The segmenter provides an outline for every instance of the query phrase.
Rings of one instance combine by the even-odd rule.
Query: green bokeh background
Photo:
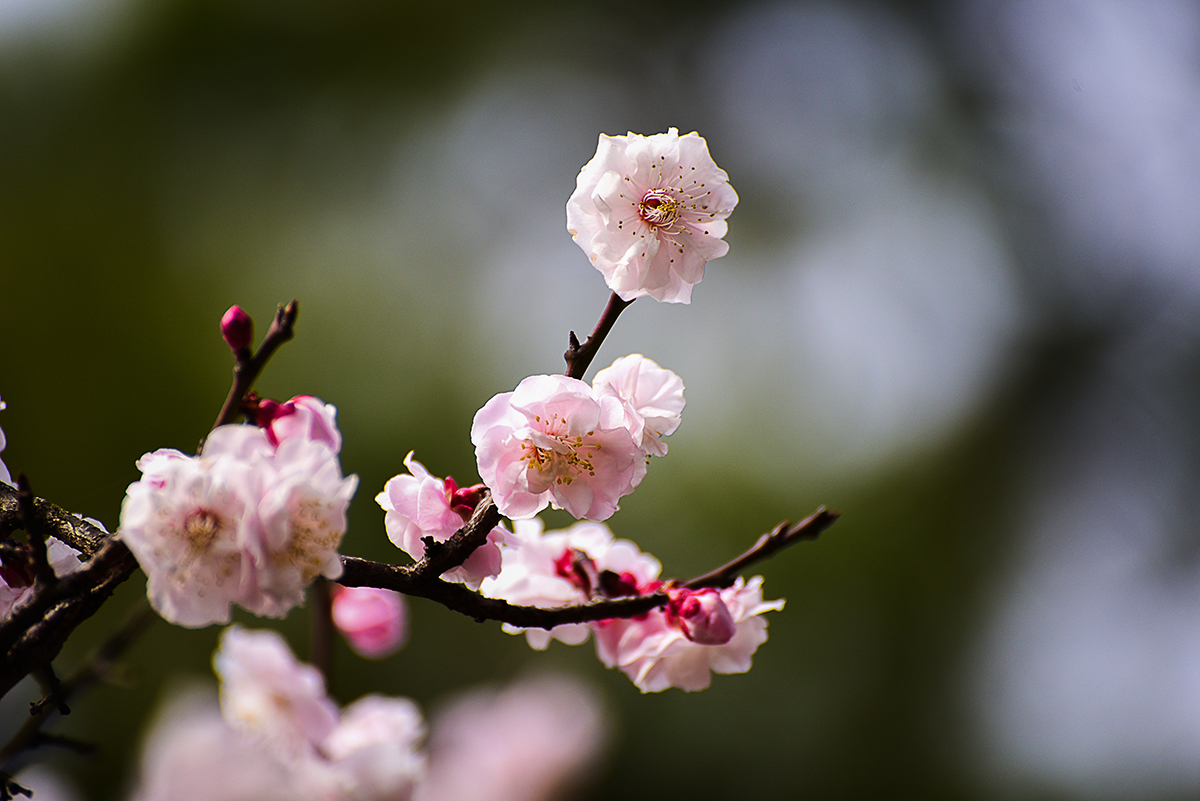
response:
[[[738,142],[707,133],[723,125],[703,86],[687,80],[710,56],[689,46],[725,26],[738,6],[714,2],[680,4],[458,3],[157,0],[122,5],[79,42],[33,37],[0,47],[0,385],[8,467],[26,473],[36,493],[114,527],[139,455],[163,446],[190,450],[206,432],[226,393],[232,364],[216,325],[225,308],[237,302],[265,328],[277,303],[300,299],[297,339],[280,350],[256,388],[266,396],[316,395],[339,406],[344,469],[361,477],[343,553],[396,561],[373,498],[412,449],[434,474],[476,479],[468,426],[475,409],[531,372],[557,371],[568,328],[589,331],[608,293],[555,220],[564,247],[544,257],[571,279],[513,274],[501,310],[485,296],[492,253],[470,230],[482,218],[540,227],[524,210],[547,191],[567,199],[575,173],[533,174],[502,204],[480,203],[470,184],[446,186],[425,143],[471,125],[459,109],[496,81],[538,82],[562,75],[608,88],[563,107],[563,147],[582,166],[598,132],[701,130],[742,196],[730,232],[731,255],[711,265],[689,308],[638,302],[627,313],[597,364],[633,350],[656,354],[656,338],[681,346],[675,326],[686,315],[711,316],[726,341],[755,361],[772,361],[779,342],[748,333],[726,299],[776,233],[775,187],[736,175]],[[690,576],[726,560],[775,524],[827,504],[845,515],[828,534],[761,565],[768,597],[786,597],[750,675],[718,678],[704,693],[641,696],[623,675],[602,669],[588,646],[532,653],[521,640],[416,599],[410,603],[412,642],[389,660],[364,663],[338,643],[333,691],[345,703],[369,691],[409,696],[430,710],[460,690],[541,670],[565,671],[597,687],[610,714],[614,735],[585,798],[990,798],[996,794],[972,711],[969,667],[997,589],[1010,580],[1026,469],[1081,391],[1104,377],[1096,362],[1129,319],[1102,314],[1081,321],[1052,314],[1060,299],[1029,275],[1055,266],[1033,234],[1018,235],[1038,212],[991,167],[990,96],[954,69],[943,4],[859,5],[898,20],[924,44],[947,87],[940,113],[973,154],[942,148],[943,127],[917,146],[931,170],[958,170],[1000,209],[1021,290],[1052,312],[1005,351],[1007,369],[942,436],[857,469],[829,469],[807,448],[812,418],[760,420],[752,404],[725,428],[709,431],[686,422],[610,526],[661,559],[669,576]],[[219,629],[188,631],[157,621],[131,652],[121,685],[81,696],[56,730],[101,744],[96,757],[56,754],[52,760],[91,800],[123,798],[133,772],[142,726],[160,699],[191,680],[211,681],[210,660]],[[65,675],[145,590],[139,574],[68,645],[57,663]],[[458,203],[394,197],[396,174],[427,173],[430,198],[460,195]],[[305,614],[299,609],[279,625],[301,654],[308,643]],[[508,335],[518,330],[557,344],[541,353],[521,352]],[[1195,397],[1195,351],[1178,383],[1183,398]],[[1034,781],[1026,797],[1058,797],[1060,789]],[[359,246],[365,232],[392,247]],[[395,210],[395,235],[378,234]],[[806,405],[804,391],[783,404]]]

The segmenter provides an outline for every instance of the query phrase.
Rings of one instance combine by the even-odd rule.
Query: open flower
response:
[[[504,568],[498,577],[484,581],[481,591],[485,596],[503,599],[511,603],[546,608],[584,603],[599,598],[616,598],[658,590],[661,565],[653,556],[643,553],[631,541],[614,538],[608,526],[600,522],[582,521],[563,530],[544,533],[541,520],[515,520],[514,532],[504,550]],[[539,628],[522,629],[505,623],[504,630],[510,633],[524,633],[531,647],[542,651],[553,638],[572,645],[586,641],[591,630],[587,623],[559,625],[547,631]]]
[[[280,617],[303,601],[304,590],[318,574],[333,579],[342,572],[337,550],[346,527],[345,511],[357,484],[357,476],[343,477],[336,455],[324,440],[295,435],[274,446],[263,428],[228,424],[211,432],[198,458],[168,448],[144,455],[137,463],[143,477],[129,487],[122,506],[120,534],[148,576],[147,591],[152,606],[168,621],[191,628],[229,621],[233,602],[259,615]]]
[[[593,379],[592,386],[598,397],[611,396],[622,402],[626,426],[645,455],[665,456],[668,448],[661,438],[674,432],[680,424],[685,401],[683,396],[684,386],[678,375],[639,354],[632,354],[618,359],[609,367],[598,371]]]
[[[483,485],[460,489],[452,478],[441,479],[434,476],[410,452],[403,462],[409,470],[409,475],[400,474],[388,480],[383,491],[376,496],[376,501],[385,511],[385,527],[390,540],[399,548],[418,561],[424,556],[425,548],[422,538],[428,536],[439,542],[447,541],[469,519],[483,492]],[[486,542],[475,550],[462,565],[451,569],[442,576],[445,580],[462,584],[477,590],[483,578],[496,575],[502,566],[498,544],[503,542],[507,531],[498,525],[488,535]]]
[[[476,413],[471,432],[481,478],[491,491],[500,513],[511,518],[531,517],[552,503],[579,518],[603,521],[616,512],[618,498],[632,492],[645,476],[646,466],[639,447],[626,427],[622,405],[611,398],[597,398],[586,382],[560,375],[538,375],[524,378],[513,392],[498,394]]]
[[[582,169],[566,209],[568,231],[603,275],[609,288],[627,302],[645,294],[665,302],[690,303],[692,287],[702,279],[706,261],[725,255],[729,246],[722,240],[727,230],[726,219],[738,202],[737,194],[728,183],[728,175],[713,162],[704,139],[694,132],[682,136],[672,127],[667,133],[654,135],[600,136],[596,155]]]

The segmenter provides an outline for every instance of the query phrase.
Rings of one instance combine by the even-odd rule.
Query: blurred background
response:
[[[388,660],[367,663],[339,647],[332,690],[344,704],[371,690],[413,697],[429,712],[468,688],[551,669],[589,683],[603,700],[612,731],[606,756],[578,798],[1194,799],[1200,789],[1200,6],[1190,0],[964,0],[960,2],[424,3],[356,0],[335,4],[253,0],[0,0],[0,384],[6,465],[27,474],[36,494],[114,527],[137,457],[162,446],[192,451],[218,413],[233,366],[217,322],[237,302],[265,329],[277,303],[300,299],[299,335],[276,356],[257,388],[270,397],[312,394],[338,405],[344,470],[361,478],[342,552],[398,562],[373,499],[410,449],[435,474],[476,481],[469,427],[474,410],[530,373],[559,372],[568,331],[589,332],[609,293],[564,229],[564,204],[600,133],[699,131],[742,199],[730,221],[730,255],[711,264],[689,307],[639,301],[624,314],[594,366],[640,351],[684,377],[689,405],[670,449],[609,525],[663,560],[667,576],[692,576],[734,556],[776,523],[828,504],[845,515],[826,535],[761,565],[767,597],[787,597],[749,675],[716,677],[709,691],[641,696],[624,675],[601,668],[590,645],[533,653],[521,639],[413,600],[411,644]],[[157,621],[132,650],[119,686],[90,691],[54,730],[103,744],[95,757],[54,753],[51,766],[87,800],[124,798],[147,717],[180,686],[209,681],[218,628],[190,632]],[[66,674],[145,591],[140,573],[68,644],[57,665]],[[308,627],[301,609],[278,625],[303,655]],[[7,732],[34,691],[24,687],[0,707]]]

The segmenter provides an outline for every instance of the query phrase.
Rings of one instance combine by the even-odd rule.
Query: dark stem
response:
[[[753,563],[769,557],[778,551],[796,542],[816,539],[838,519],[839,514],[823,507],[792,527],[789,520],[782,522],[770,532],[761,536],[754,546],[735,559],[712,571],[683,583],[682,586],[692,589],[707,587],[729,587],[744,569]]]
[[[248,355],[248,351],[239,352],[234,370],[234,379],[229,394],[212,428],[234,422],[239,413],[242,399],[251,388],[273,353],[285,342],[294,337],[294,326],[298,313],[298,302],[293,300],[285,306],[280,306],[262,343],[252,358],[243,360],[242,355]]]
[[[569,342],[570,346],[563,356],[567,366],[566,375],[573,378],[582,379],[604,340],[612,328],[622,311],[634,301],[623,301],[614,291],[610,297],[607,304],[588,339],[581,346],[574,332],[570,332]]]
[[[332,688],[334,625],[332,618],[332,585],[326,578],[318,577],[312,585],[309,599],[312,606],[310,622],[310,661],[324,676],[327,688]]]
[[[479,621],[494,620],[525,628],[548,628],[567,623],[579,623],[614,618],[627,618],[642,614],[666,603],[669,599],[664,591],[647,595],[552,608],[513,605],[503,600],[485,597],[460,585],[441,580],[436,572],[420,570],[421,563],[407,566],[394,566],[351,557],[342,557],[343,574],[336,580],[345,586],[366,586],[390,589],[412,596],[426,598]],[[730,586],[740,570],[796,542],[815,539],[837,519],[838,515],[823,508],[794,526],[784,522],[762,537],[746,552],[723,566],[679,585],[690,588]]]
[[[63,713],[59,705],[76,692],[108,674],[115,662],[146,628],[154,618],[148,603],[143,599],[109,638],[91,653],[80,668],[66,680],[58,683],[54,691],[31,706],[30,717],[17,731],[9,742],[0,751],[0,768],[8,772],[15,759],[25,752],[44,745],[54,745],[84,752],[91,747],[76,741],[42,733],[41,728],[57,712]]]
[[[25,529],[32,558],[33,575],[37,585],[53,586],[58,580],[49,562],[47,541],[35,510],[34,498],[25,475],[20,473],[17,480],[18,505],[20,525]]]

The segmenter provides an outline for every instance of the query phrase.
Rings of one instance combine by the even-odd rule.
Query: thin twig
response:
[[[570,332],[568,350],[563,354],[567,365],[566,375],[573,378],[582,379],[604,340],[612,328],[622,311],[634,301],[624,301],[614,292],[610,297],[590,336],[581,346],[574,331]]]
[[[479,621],[494,620],[525,628],[549,628],[567,623],[579,623],[614,618],[629,618],[649,611],[668,602],[665,592],[551,608],[514,605],[502,600],[483,596],[458,584],[447,582],[430,573],[417,571],[416,565],[395,566],[352,557],[342,557],[343,574],[336,580],[345,586],[366,586],[390,589],[412,596],[427,598]],[[822,508],[795,526],[783,523],[761,538],[748,550],[724,566],[678,585],[684,587],[729,586],[740,570],[796,542],[814,539],[837,520],[838,515]]]
[[[822,507],[793,527],[789,521],[782,522],[770,532],[761,536],[754,546],[730,562],[703,575],[684,582],[681,586],[691,589],[706,587],[729,587],[744,569],[753,563],[769,557],[778,551],[796,542],[816,539],[838,519],[839,514]]]
[[[316,667],[324,677],[327,687],[331,687],[333,679],[332,669],[333,657],[334,626],[332,618],[332,585],[326,578],[318,577],[313,584],[309,592],[310,614],[310,663]]]
[[[285,342],[294,337],[294,327],[298,313],[298,302],[293,300],[285,306],[280,306],[262,343],[253,357],[245,360],[238,359],[234,369],[234,379],[230,391],[214,424],[213,428],[233,422],[239,413],[242,399],[251,388],[273,353]]]

